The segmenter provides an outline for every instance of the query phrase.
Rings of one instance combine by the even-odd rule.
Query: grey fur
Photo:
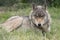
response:
[[[45,33],[49,31],[50,31],[51,18],[50,15],[46,9],[45,10],[43,6],[34,6],[33,10],[31,11],[29,16],[14,16],[10,18],[1,25],[4,26],[5,29],[9,32],[17,28],[18,27],[29,28],[27,27],[31,28],[29,27],[35,27],[42,30],[43,37],[44,35],[45,37]],[[33,17],[37,17],[38,15],[39,19],[42,19],[40,17],[44,18],[43,19],[43,21],[39,22],[34,19],[37,19]],[[40,25],[42,26],[38,26],[38,23],[42,24]]]
[[[30,18],[31,22],[34,26],[35,27],[42,30],[42,33],[44,37],[46,37],[45,33],[46,35],[46,32],[50,32],[51,19],[50,15],[47,10],[48,9],[46,9],[42,6],[34,6],[36,7],[32,6],[34,7],[30,14]],[[44,21],[39,22],[36,20],[39,16],[39,19],[41,19],[41,17],[42,17]],[[41,24],[41,26],[38,26],[38,24]],[[46,38],[42,38],[44,39],[42,40],[46,40]],[[42,15],[44,16],[41,16]]]

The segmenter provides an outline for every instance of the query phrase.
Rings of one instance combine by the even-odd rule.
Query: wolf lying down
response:
[[[15,29],[20,26],[20,27],[24,26],[25,28],[25,26],[29,27],[32,26],[42,30],[43,36],[46,34],[44,33],[50,31],[51,18],[47,10],[44,6],[37,6],[34,4],[33,3],[32,9],[29,16],[14,16],[10,18],[2,24],[8,32],[9,32]]]

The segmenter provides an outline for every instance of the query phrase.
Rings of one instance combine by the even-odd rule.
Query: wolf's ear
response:
[[[46,0],[44,0],[43,9],[46,10],[47,9],[47,5]]]
[[[47,8],[47,6],[45,5],[43,5],[42,9],[46,10]]]
[[[38,7],[37,6],[34,2],[32,5],[32,9],[34,10]]]
[[[46,6],[43,6],[42,9],[45,10],[47,9]]]

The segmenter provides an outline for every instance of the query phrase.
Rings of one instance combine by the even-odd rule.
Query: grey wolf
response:
[[[33,6],[32,10],[30,14],[30,18],[31,22],[34,26],[34,27],[38,27],[37,28],[42,30],[42,32],[43,36],[47,36],[45,34],[46,32],[50,32],[51,19],[50,15],[46,7],[47,6],[38,6],[34,4],[33,5]]]
[[[33,3],[32,9],[29,15],[30,16],[14,16],[10,18],[2,24],[8,32],[9,32],[15,29],[20,26],[21,27],[22,27],[26,28],[32,26],[37,28],[41,30],[42,30],[43,37],[44,35],[45,37],[45,33],[50,31],[51,18],[50,15],[47,10],[44,6],[37,6],[34,4]],[[27,27],[25,27],[26,25]]]

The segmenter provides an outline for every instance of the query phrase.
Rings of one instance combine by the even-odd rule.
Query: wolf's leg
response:
[[[46,40],[46,32],[42,31],[43,39],[44,40]]]

